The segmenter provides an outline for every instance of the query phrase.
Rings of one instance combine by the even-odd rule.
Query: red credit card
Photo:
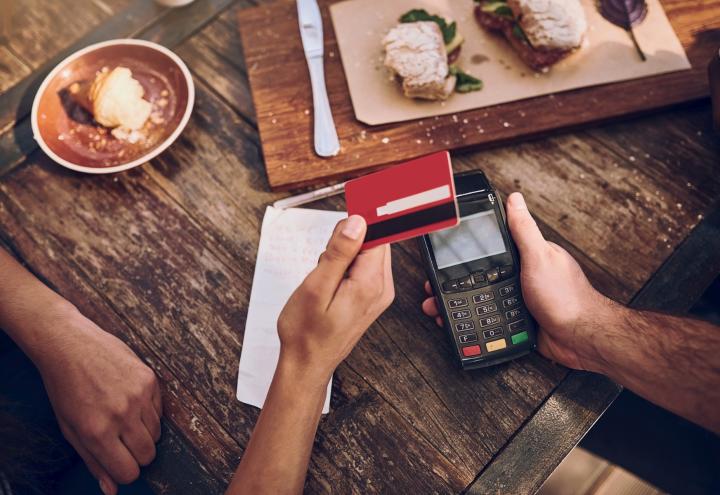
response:
[[[449,152],[443,151],[415,159],[347,182],[345,186],[345,193],[348,215],[358,214],[364,217],[367,223],[367,231],[363,247],[365,249],[386,243],[396,242],[439,230],[455,226],[460,222]]]

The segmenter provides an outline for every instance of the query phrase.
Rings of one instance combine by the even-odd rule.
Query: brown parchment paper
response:
[[[593,0],[581,0],[588,22],[588,30],[582,47],[544,73],[534,72],[519,59],[503,37],[489,34],[476,23],[473,13],[473,0],[348,0],[329,7],[356,118],[366,124],[377,125],[457,112],[578,88],[643,77],[691,68],[690,63],[658,0],[647,0],[648,12],[646,19],[633,30],[647,58],[645,62],[641,61],[626,31],[610,23],[599,14]],[[391,79],[383,64],[382,38],[402,14],[413,8],[423,8],[430,12],[457,21],[459,32],[466,38],[457,63],[465,71],[481,79],[485,85],[481,91],[463,94],[456,93],[443,102],[430,102],[405,98],[398,83]]]

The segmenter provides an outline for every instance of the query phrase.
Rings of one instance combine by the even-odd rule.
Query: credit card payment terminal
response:
[[[526,354],[536,347],[536,324],[524,305],[520,284],[520,266],[518,253],[507,226],[504,208],[500,197],[481,170],[458,173],[454,177],[460,220],[459,226],[424,235],[419,241],[427,272],[447,334],[463,369],[471,369],[489,366],[510,360]]]

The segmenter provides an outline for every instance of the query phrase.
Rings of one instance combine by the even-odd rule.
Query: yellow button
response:
[[[491,352],[499,350],[506,348],[506,343],[504,339],[500,340],[498,340],[486,343],[487,351]]]

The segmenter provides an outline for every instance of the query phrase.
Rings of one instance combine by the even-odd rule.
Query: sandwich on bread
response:
[[[453,91],[464,92],[481,89],[483,82],[464,73],[456,67],[449,64],[459,55],[463,39],[457,31],[456,22],[449,23],[441,17],[429,14],[425,10],[414,9],[401,16],[400,23],[389,31],[383,40],[385,55],[384,65],[389,69],[394,77],[401,81],[403,92],[406,97],[433,100],[445,100]]]
[[[478,5],[475,8],[475,17],[482,27],[492,32],[502,33],[521,59],[534,70],[544,71],[580,47],[587,29],[587,23],[584,12],[579,0],[475,0]]]

